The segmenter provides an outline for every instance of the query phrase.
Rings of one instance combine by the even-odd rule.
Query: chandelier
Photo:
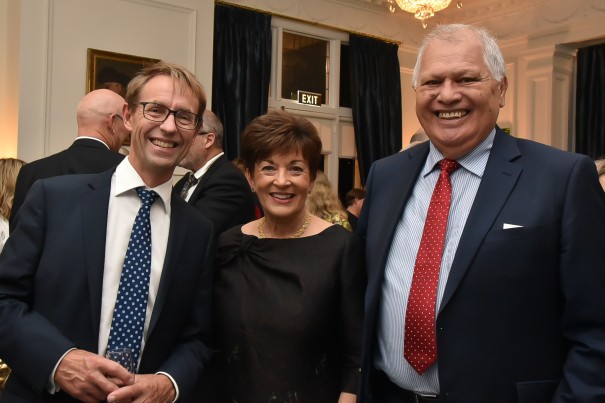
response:
[[[421,20],[424,28],[427,28],[427,19],[433,17],[435,12],[446,9],[452,0],[389,0],[389,10],[392,12],[396,11],[394,5],[395,3],[403,10],[414,14],[417,19]],[[462,4],[458,1],[459,9]]]

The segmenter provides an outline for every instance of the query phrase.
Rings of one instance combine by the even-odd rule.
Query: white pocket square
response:
[[[522,225],[518,225],[514,224],[504,223],[503,226],[504,231],[506,229],[518,228],[522,228],[523,227]]]

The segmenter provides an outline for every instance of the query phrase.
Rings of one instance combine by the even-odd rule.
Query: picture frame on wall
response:
[[[87,48],[87,55],[86,93],[98,89],[104,88],[112,90],[124,97],[128,83],[137,72],[146,66],[158,62],[160,59],[125,54],[97,49]]]
[[[86,93],[98,89],[108,89],[113,91],[125,98],[128,83],[138,71],[147,66],[156,63],[159,59],[131,55],[97,49],[87,48],[87,57]],[[130,143],[130,136],[124,141],[121,153],[127,154]]]

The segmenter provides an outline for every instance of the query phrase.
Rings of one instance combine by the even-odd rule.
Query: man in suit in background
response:
[[[367,287],[361,401],[381,403],[407,402],[494,403],[599,402],[605,397],[605,275],[603,253],[605,242],[605,200],[591,159],[526,140],[511,137],[496,126],[499,109],[504,106],[507,83],[503,58],[495,39],[485,31],[468,25],[443,25],[427,35],[421,47],[414,74],[417,117],[431,140],[376,162],[370,170],[358,232],[366,240]]]
[[[358,188],[352,188],[345,196],[345,201],[348,219],[353,231],[356,231],[358,221],[362,208],[365,195],[365,190]]]
[[[0,257],[0,353],[13,371],[2,397],[4,403],[27,402],[131,402],[199,402],[201,397],[192,395],[210,354],[205,342],[210,332],[210,309],[212,282],[212,225],[179,197],[172,195],[172,175],[178,163],[186,154],[199,128],[206,98],[201,85],[192,73],[177,65],[161,62],[144,69],[129,83],[123,112],[125,126],[132,131],[131,152],[116,168],[99,174],[61,176],[38,181],[31,189],[19,216],[19,221]],[[136,378],[120,365],[104,357],[107,349],[127,347],[133,350]]]
[[[245,177],[241,172],[232,162],[228,160],[223,151],[223,126],[219,119],[213,112],[206,110],[203,115],[203,124],[188,153],[179,165],[191,171],[175,184],[174,191],[179,194],[209,220],[213,223],[215,236],[234,226],[244,224],[255,219],[253,195]]]
[[[26,164],[19,173],[15,187],[15,193],[9,223],[12,231],[15,224],[15,216],[23,203],[27,192],[36,180],[61,175],[87,173],[99,173],[117,165],[125,157],[117,152],[130,133],[123,123],[122,110],[126,100],[111,90],[99,89],[89,93],[82,98],[77,107],[76,115],[78,128],[77,138],[69,148],[60,152]]]

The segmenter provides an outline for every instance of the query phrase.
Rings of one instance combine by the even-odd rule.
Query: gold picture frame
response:
[[[87,55],[86,93],[96,89],[105,88],[113,90],[124,97],[127,84],[137,72],[146,66],[158,62],[159,59],[137,56],[96,49],[88,48]]]

